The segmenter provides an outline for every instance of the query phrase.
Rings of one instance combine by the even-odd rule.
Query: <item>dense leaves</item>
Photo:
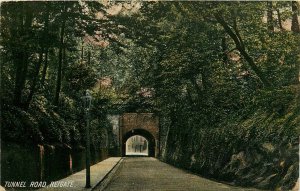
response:
[[[293,16],[292,7],[294,3],[272,2],[151,2],[142,4],[141,11],[133,17],[122,17],[116,19],[129,30],[126,34],[137,46],[141,46],[151,53],[149,58],[140,53],[140,57],[147,61],[131,62],[134,68],[139,68],[139,77],[129,79],[130,85],[125,86],[129,90],[131,102],[129,111],[151,111],[159,113],[161,120],[162,159],[166,161],[208,176],[235,182],[239,184],[256,186],[266,189],[280,188],[284,190],[292,188],[297,180],[297,151],[299,128],[299,109],[297,105],[299,97],[299,34],[291,22]],[[151,88],[153,95],[143,100],[137,93],[138,89]],[[289,150],[290,155],[282,150]],[[130,76],[135,76],[134,70]]]
[[[42,143],[52,143],[83,144],[85,140],[84,119],[81,97],[86,89],[92,89],[97,81],[98,76],[90,53],[94,49],[100,50],[95,44],[106,41],[117,42],[110,36],[118,26],[109,23],[104,5],[94,2],[81,3],[77,2],[6,2],[1,5],[1,87],[2,93],[1,97],[3,122],[2,120],[3,131],[2,138],[6,141]],[[92,140],[94,144],[100,146],[101,129],[107,129],[111,128],[103,113],[96,129],[92,128],[91,132],[97,141]],[[92,119],[96,117],[96,112],[92,114]],[[105,107],[102,112],[105,113]],[[96,15],[101,13],[101,16]]]
[[[85,138],[83,111],[80,98],[86,89],[91,89],[94,98],[91,113],[92,144],[107,147],[113,139],[110,127],[106,119],[106,113],[139,112],[154,112],[160,116],[162,159],[206,175],[246,185],[257,185],[262,188],[286,190],[292,188],[297,178],[297,156],[295,148],[298,144],[299,124],[299,3],[294,2],[195,2],[115,2],[101,3],[93,1],[90,2],[6,2],[1,5],[1,70],[3,114],[3,138],[7,140],[20,141],[26,140],[36,142],[59,142],[75,144],[83,143]]]

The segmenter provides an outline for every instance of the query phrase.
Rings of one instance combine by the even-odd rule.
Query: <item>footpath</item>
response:
[[[111,157],[94,165],[90,167],[91,184],[91,188],[85,188],[86,173],[85,169],[76,173],[73,174],[63,179],[55,181],[52,185],[55,185],[55,183],[65,184],[68,186],[58,187],[47,187],[39,189],[38,191],[90,191],[96,187],[99,184],[106,179],[106,178],[113,169],[118,167],[116,166],[124,160],[120,157]]]

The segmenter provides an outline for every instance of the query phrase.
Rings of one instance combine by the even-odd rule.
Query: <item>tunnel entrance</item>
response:
[[[125,134],[123,138],[122,151],[122,155],[125,156],[147,156],[154,157],[155,155],[155,139],[151,133],[143,129],[133,129]]]
[[[139,135],[135,135],[127,139],[126,144],[126,148],[125,155],[128,156],[148,156],[148,140],[144,137]]]

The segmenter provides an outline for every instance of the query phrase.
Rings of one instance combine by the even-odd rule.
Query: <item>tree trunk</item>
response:
[[[275,10],[277,11],[278,23],[279,27],[283,32],[284,29],[282,25],[282,23],[281,14],[279,9]]]
[[[221,42],[222,52],[222,58],[224,69],[226,69],[226,67],[228,64],[228,54],[227,56],[228,47],[226,43],[226,38],[224,33],[224,37],[223,35]]]
[[[25,42],[21,42],[20,47],[18,47],[18,50],[14,51],[15,59],[16,72],[15,75],[15,80],[14,101],[14,105],[20,107],[22,107],[22,96],[23,90],[25,87],[26,80],[28,69],[28,63],[29,53],[27,52],[27,48],[22,43],[27,43]],[[19,34],[21,34],[20,38],[27,35],[29,29],[30,29],[33,18],[33,17],[32,13],[27,13],[25,16],[24,9],[24,4],[22,4],[22,12],[20,18],[20,29]],[[25,23],[24,21],[23,23],[24,19],[25,17]]]
[[[48,64],[48,49],[46,49],[45,52],[45,59],[43,68],[42,73],[41,82],[41,86],[44,86],[45,81],[47,72]]]
[[[28,64],[27,55],[25,52],[21,52],[17,51],[15,54],[15,63],[16,67],[15,80],[14,100],[14,105],[20,107],[22,106],[22,93],[25,86],[26,79],[28,68]]]
[[[212,86],[212,85],[209,78],[211,75],[211,70],[210,72],[211,66],[208,65],[208,66],[202,68],[201,73],[202,87],[202,89],[203,87],[202,92],[206,92],[213,87]]]
[[[273,16],[273,5],[272,1],[268,1],[267,4],[267,23],[268,29],[270,32],[274,32]]]
[[[88,51],[88,60],[87,65],[90,65],[91,63],[90,64],[91,60],[91,53],[92,52]]]
[[[229,57],[231,56],[227,55],[232,51],[234,50],[228,50],[228,45],[226,39],[226,34],[224,33],[221,40],[222,56],[222,60],[223,68],[226,73],[224,74],[227,76],[228,80],[231,76],[232,75],[228,67],[230,67],[229,64]]]
[[[300,54],[299,51],[297,55],[295,55],[296,59],[295,57],[295,64],[296,62],[295,67],[295,77],[294,84],[298,84],[296,85],[300,84]]]
[[[45,55],[45,59],[43,68],[42,72],[41,81],[40,80],[41,86],[44,86],[44,84],[47,72],[48,64],[48,55],[49,47],[48,43],[49,43],[48,41],[44,42],[46,41],[43,42],[43,46],[45,49],[44,51]],[[44,29],[43,40],[47,40],[46,39],[48,38],[49,30],[49,10],[47,9],[45,20],[45,27]]]
[[[65,20],[63,20],[60,32],[60,44],[59,51],[58,66],[57,73],[56,88],[54,100],[54,105],[57,106],[58,106],[60,93],[61,89],[62,75],[63,55],[64,43],[65,23]]]
[[[40,70],[43,59],[43,47],[39,55],[39,59],[37,64],[36,65],[33,77],[33,81],[31,87],[29,95],[25,104],[25,110],[27,110],[29,108],[30,104],[31,101],[35,92]]]
[[[216,19],[222,26],[227,34],[232,38],[235,43],[236,47],[248,63],[250,67],[255,73],[258,77],[265,87],[271,87],[272,85],[265,77],[263,73],[257,66],[253,59],[247,52],[244,46],[243,40],[242,39],[238,32],[237,28],[235,27],[234,26],[234,30],[232,30],[221,15],[217,14],[214,15]]]
[[[82,39],[81,52],[81,62],[79,63],[83,64],[84,50],[83,41]]]
[[[299,34],[300,32],[300,30],[298,18],[298,9],[299,5],[297,1],[292,1],[292,20],[291,31],[297,34]],[[296,63],[295,72],[296,76],[295,77],[295,84],[299,84],[300,82],[300,54],[298,54],[298,59],[296,61],[297,65]]]
[[[62,77],[66,76],[65,75],[66,67],[67,67],[66,62],[66,49],[67,48],[63,47],[63,57],[62,61],[63,59],[62,70]]]
[[[28,109],[30,105],[31,101],[36,90],[36,87],[39,80],[39,75],[41,67],[43,61],[43,57],[45,49],[44,47],[48,46],[47,45],[47,43],[45,41],[46,38],[47,40],[48,34],[49,13],[47,12],[46,11],[46,16],[44,22],[45,26],[44,27],[43,33],[41,36],[42,41],[40,41],[41,49],[39,54],[39,58],[38,63],[36,63],[34,72],[33,79],[29,95],[25,104],[25,109]],[[46,60],[45,62],[47,62]]]
[[[292,1],[292,11],[293,15],[292,16],[292,20],[291,31],[295,32],[296,33],[300,33],[299,23],[298,18],[298,2],[296,1]]]
[[[189,79],[191,83],[196,91],[198,96],[198,98],[199,100],[202,94],[202,88],[198,86],[200,85],[197,84],[196,78],[194,77],[190,77]]]

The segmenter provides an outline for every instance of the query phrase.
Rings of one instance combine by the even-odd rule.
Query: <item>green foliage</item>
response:
[[[280,110],[280,115],[277,114],[278,110],[276,105],[254,105],[259,102],[247,105],[250,109],[245,108],[232,114],[224,116],[221,121],[205,120],[206,116],[198,112],[189,111],[185,108],[179,111],[171,113],[170,123],[161,123],[162,128],[169,128],[166,150],[162,158],[170,163],[196,172],[206,176],[231,181],[241,185],[252,186],[256,186],[266,189],[273,189],[281,187],[283,190],[291,189],[298,178],[296,174],[292,175],[288,168],[294,168],[294,164],[298,164],[298,131],[300,127],[299,109],[299,105],[294,105],[297,100],[295,90],[289,88],[276,92],[286,92],[282,95],[270,94],[274,91],[265,91],[264,94],[256,95],[256,99],[262,101],[268,95],[270,102],[274,104],[279,97],[283,96],[289,100],[285,104],[285,110]],[[259,184],[260,180],[266,179],[273,174],[277,175],[268,184],[263,186]],[[246,117],[243,110],[252,111],[254,107],[256,112],[249,112]],[[166,113],[163,118],[169,117]],[[290,181],[285,181],[288,176]],[[216,112],[210,115],[218,115]],[[293,173],[297,170],[298,169],[293,169]],[[259,103],[264,103],[266,100]]]
[[[139,71],[139,77],[129,79],[125,86],[130,97],[131,111],[145,111],[150,108],[158,113],[162,119],[161,130],[166,135],[162,158],[171,163],[210,176],[246,185],[258,185],[262,188],[291,188],[298,177],[288,175],[287,169],[297,163],[297,137],[299,107],[295,106],[297,102],[297,92],[292,89],[293,84],[299,84],[299,62],[297,58],[299,54],[299,34],[280,28],[277,17],[269,22],[264,18],[268,9],[268,3],[264,2],[144,2],[139,13],[135,16],[126,17],[122,16],[116,19],[128,30],[126,36],[134,42],[137,51],[141,45],[150,52],[150,59],[141,53],[142,61],[130,63]],[[289,11],[291,4],[285,3],[274,3],[274,12],[279,6],[283,21],[292,17]],[[146,87],[153,87],[154,97],[143,99],[137,95],[138,89]],[[273,174],[277,175],[264,186],[262,182]],[[270,22],[274,23],[274,30],[270,31],[268,26]],[[240,160],[246,160],[246,166],[242,165]],[[285,183],[286,176],[293,180]],[[133,69],[130,76],[136,76]],[[243,158],[234,161],[235,156]],[[284,161],[285,166],[278,165]],[[288,155],[284,150],[291,151]]]
[[[3,116],[3,137],[7,140],[26,140],[40,143],[61,142],[75,145],[85,143],[85,120],[80,99],[86,89],[90,89],[94,98],[90,116],[92,141],[94,147],[107,147],[109,142],[113,139],[110,125],[106,118],[107,113],[138,112],[155,112],[162,118],[161,131],[166,135],[163,158],[172,163],[199,172],[206,172],[205,175],[251,185],[259,184],[268,179],[267,187],[273,189],[282,186],[283,190],[292,187],[296,179],[295,174],[296,153],[295,148],[299,127],[299,90],[295,92],[299,85],[299,33],[295,27],[297,12],[291,10],[291,3],[287,2],[168,2],[119,2],[104,4],[92,2],[6,2],[1,5],[1,58],[3,62],[1,69]],[[124,7],[117,13],[109,13],[116,5]],[[290,21],[293,16],[292,31],[282,24]],[[270,175],[276,174],[275,178]]]
[[[268,91],[264,90],[260,91],[258,96],[256,97],[254,102],[258,108],[261,108],[265,110],[268,110],[273,113],[278,114],[280,115],[285,113],[288,108],[291,104],[295,97],[291,88],[290,87],[286,87],[278,90]]]
[[[12,140],[21,141],[19,142],[25,141],[29,138],[36,141],[40,141],[42,138],[42,136],[38,128],[38,123],[34,117],[30,114],[17,108],[13,107],[3,111],[2,115],[4,120],[3,123],[6,126],[3,126],[2,131],[3,139],[6,140]]]
[[[93,88],[99,77],[95,69],[95,59],[91,58],[91,52],[98,52],[100,47],[94,48],[98,40],[95,34],[100,31],[105,36],[100,40],[116,42],[109,34],[115,33],[116,26],[103,18],[97,18],[96,13],[102,12],[103,16],[107,16],[106,11],[103,4],[95,2],[80,3],[76,2],[6,2],[1,5],[1,103],[3,103],[3,109],[1,125],[3,129],[2,140],[9,141],[31,143],[63,143],[75,145],[84,143],[84,118],[81,97],[87,89]],[[106,125],[105,128],[110,128],[109,123],[105,121],[98,124],[98,128],[102,129],[101,125]],[[100,132],[96,130],[94,136],[98,138]],[[101,28],[105,25],[109,30]],[[106,118],[103,113],[101,117]]]

